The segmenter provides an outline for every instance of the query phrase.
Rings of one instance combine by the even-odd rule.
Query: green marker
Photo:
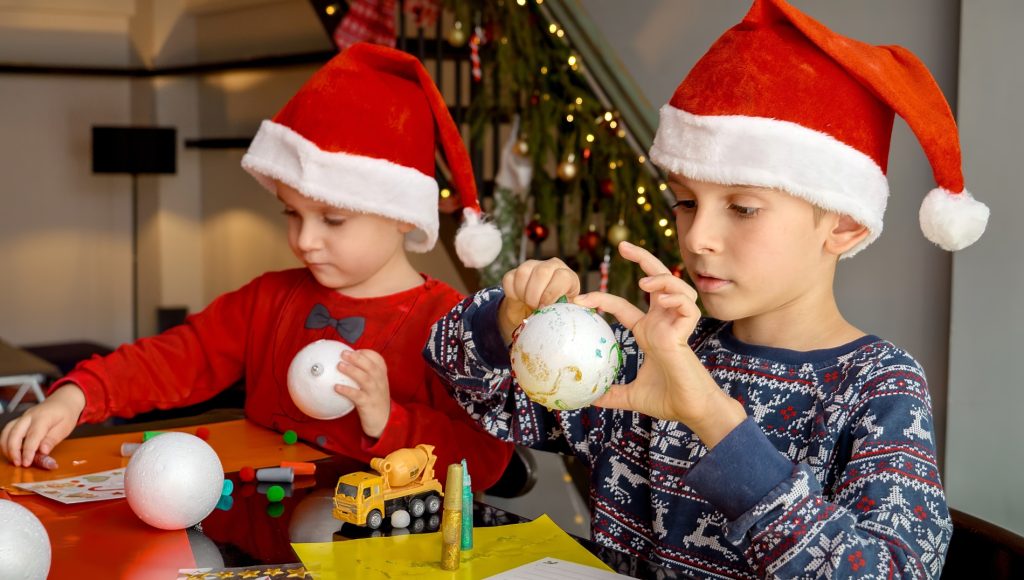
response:
[[[461,538],[460,547],[462,551],[471,550],[473,547],[473,497],[471,487],[471,478],[468,471],[466,460],[462,458],[463,476],[463,498],[462,517]]]

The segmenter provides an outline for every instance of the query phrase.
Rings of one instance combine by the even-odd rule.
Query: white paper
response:
[[[545,558],[520,566],[488,578],[502,580],[607,580],[620,579],[629,577],[616,573],[555,558]]]

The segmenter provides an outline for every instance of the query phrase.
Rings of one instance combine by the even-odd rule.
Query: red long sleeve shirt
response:
[[[246,392],[245,412],[250,421],[279,431],[294,430],[301,439],[331,451],[363,461],[421,443],[433,444],[441,467],[465,458],[472,469],[474,489],[486,489],[501,477],[513,447],[485,433],[449,395],[439,377],[420,356],[432,324],[461,300],[458,292],[443,283],[425,276],[425,284],[393,295],[368,298],[352,298],[320,285],[305,268],[264,274],[238,290],[221,295],[204,310],[188,317],[184,323],[159,335],[121,346],[112,354],[82,362],[53,388],[70,381],[80,386],[87,401],[79,422],[99,422],[111,416],[128,417],[148,410],[181,407],[207,400],[244,377]],[[350,347],[378,351],[386,361],[392,405],[387,427],[377,441],[364,436],[357,411],[338,419],[321,421],[303,414],[292,402],[286,383],[287,369],[298,350],[319,339],[342,340],[335,328],[306,329],[306,321],[316,304],[324,305],[335,320],[357,315],[365,318],[365,331]]]

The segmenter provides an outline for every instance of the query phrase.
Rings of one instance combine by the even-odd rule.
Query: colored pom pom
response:
[[[296,432],[292,430],[286,430],[283,435],[283,439],[286,444],[291,445],[296,443],[298,439]]]
[[[205,427],[200,427],[195,431],[196,436],[205,441],[209,440],[210,432],[209,428]]]
[[[234,486],[233,481],[229,479],[225,479],[223,483],[222,496],[230,496],[234,490]]]
[[[284,490],[281,486],[275,485],[269,488],[266,495],[268,500],[271,502],[280,502],[284,498],[285,494]]]
[[[252,482],[255,478],[255,469],[250,466],[243,466],[239,472],[239,478],[244,482]]]
[[[272,503],[267,506],[267,515],[275,519],[284,513],[284,505],[280,503]]]

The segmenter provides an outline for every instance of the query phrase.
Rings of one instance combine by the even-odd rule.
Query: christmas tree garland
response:
[[[496,178],[495,207],[502,212],[520,212],[515,216],[502,215],[498,221],[506,235],[506,245],[525,235],[533,244],[524,257],[549,257],[540,252],[541,244],[552,234],[557,237],[543,246],[575,267],[584,279],[610,257],[610,272],[603,270],[610,292],[638,299],[637,279],[643,275],[635,265],[619,258],[613,247],[624,238],[650,250],[670,267],[679,263],[674,220],[665,194],[666,186],[644,155],[631,148],[625,126],[616,111],[600,100],[585,78],[585,65],[557,23],[547,21],[539,6],[544,0],[445,0],[445,7],[456,19],[446,38],[451,44],[471,46],[472,78],[483,78],[475,83],[472,100],[466,113],[471,129],[471,144],[478,143],[494,119],[518,119],[512,139],[501,152],[500,167],[530,165],[534,169],[528,185],[513,191]],[[513,242],[498,265],[484,272],[484,283],[496,284],[508,264],[514,265],[523,257],[519,244]]]

